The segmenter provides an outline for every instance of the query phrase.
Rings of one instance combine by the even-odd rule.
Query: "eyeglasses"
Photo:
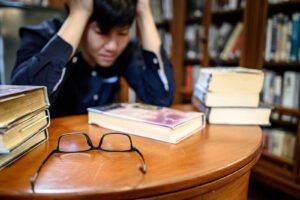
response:
[[[34,193],[35,189],[35,184],[39,174],[42,168],[47,161],[53,154],[60,153],[75,153],[86,152],[92,150],[101,150],[107,152],[136,152],[140,157],[143,163],[138,165],[139,170],[145,175],[147,168],[143,154],[139,150],[133,146],[131,137],[127,134],[115,132],[107,133],[103,134],[97,147],[93,147],[90,137],[86,133],[78,132],[74,133],[70,133],[64,134],[59,137],[57,147],[51,152],[49,154],[44,160],[36,172],[31,179],[31,186]]]

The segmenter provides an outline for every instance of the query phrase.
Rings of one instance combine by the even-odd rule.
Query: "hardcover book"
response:
[[[49,102],[47,94],[46,87],[40,86],[30,86],[8,85],[0,85],[0,129],[9,129],[15,122],[36,111],[40,109],[45,109],[49,107]]]
[[[217,124],[240,125],[270,125],[270,121],[271,107],[266,105],[261,105],[258,107],[208,107],[204,105],[201,101],[196,98],[192,98],[192,102],[195,107],[206,114],[207,121],[211,124]]]
[[[88,108],[88,120],[90,124],[95,124],[110,129],[129,133],[170,143],[176,143],[193,134],[199,132],[205,125],[205,116],[199,112],[186,112],[170,108],[148,105],[139,103],[129,104],[121,103],[123,104],[114,104],[102,107],[96,107]]]
[[[235,93],[259,93],[262,89],[263,85],[264,75],[261,70],[252,69],[240,67],[215,67],[213,68],[204,68],[200,69],[200,72],[198,80],[196,84],[204,88],[208,91],[212,92]]]
[[[50,123],[50,119],[48,110],[43,110],[34,113],[33,112],[31,116],[28,116],[28,119],[18,121],[9,129],[4,130],[4,131],[0,129],[0,154],[5,154],[10,153],[20,145],[25,142],[34,135],[42,130],[46,129],[49,125]]]
[[[204,106],[213,107],[243,107],[257,107],[259,104],[259,93],[232,93],[214,92],[210,92],[206,90],[199,85],[195,85],[194,91],[193,92],[193,96],[198,99],[206,105]]]
[[[31,150],[43,142],[47,140],[48,136],[48,134],[47,129],[44,130],[34,135],[27,141],[20,145],[10,153],[8,154],[4,154],[0,155],[0,170],[7,166],[11,164]]]

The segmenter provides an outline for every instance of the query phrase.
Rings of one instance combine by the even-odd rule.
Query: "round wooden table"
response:
[[[138,198],[177,199],[202,197],[206,199],[247,199],[248,184],[250,171],[259,158],[261,152],[262,138],[262,130],[257,126],[227,126],[207,125],[203,130],[175,145],[132,135],[133,144],[143,153],[149,171],[144,175],[138,170],[137,165],[140,161],[138,156],[134,153],[107,153],[100,151],[93,151],[82,153],[53,155],[48,161],[41,172],[36,184],[36,193],[31,192],[30,179],[49,152],[56,147],[58,138],[63,133],[76,132],[80,131],[85,132],[92,138],[93,144],[97,145],[102,134],[110,130],[87,124],[87,115],[81,115],[52,119],[49,131],[49,139],[10,166],[0,171],[0,199],[133,199]]]

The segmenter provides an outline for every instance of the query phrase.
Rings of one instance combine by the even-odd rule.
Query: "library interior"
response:
[[[175,85],[174,98],[171,108],[189,111],[202,111],[206,116],[207,123],[201,122],[202,136],[192,136],[177,144],[152,143],[148,140],[133,136],[133,145],[129,151],[134,151],[140,155],[143,161],[147,163],[148,171],[144,178],[129,171],[125,176],[123,168],[117,167],[108,168],[102,158],[103,165],[98,169],[108,170],[107,176],[99,175],[104,181],[93,181],[103,186],[96,186],[81,177],[79,181],[62,186],[63,180],[52,179],[51,173],[38,172],[40,181],[35,181],[36,195],[29,190],[31,177],[37,170],[39,165],[56,144],[61,131],[90,131],[91,139],[101,138],[94,133],[96,128],[87,125],[87,116],[71,116],[69,122],[60,118],[50,118],[48,111],[49,104],[45,88],[23,89],[28,95],[39,96],[42,105],[33,112],[40,114],[32,116],[25,114],[39,134],[27,140],[31,140],[31,146],[22,152],[17,144],[6,149],[5,139],[17,142],[5,135],[13,134],[11,122],[6,124],[5,117],[0,116],[0,193],[0,199],[41,199],[52,193],[50,198],[81,199],[96,199],[100,197],[111,199],[145,198],[172,199],[197,199],[201,197],[211,199],[247,199],[251,200],[278,199],[300,199],[300,0],[149,0],[154,20],[164,47],[173,67]],[[29,24],[37,24],[49,18],[65,19],[67,14],[63,0],[0,0],[0,85],[10,85],[12,72],[16,59],[16,54],[20,44],[19,27]],[[120,79],[119,102],[136,102],[140,101],[124,79]],[[58,169],[53,169],[55,164],[70,168],[71,172],[76,173],[72,167],[71,156],[58,160],[52,159],[48,168],[44,162],[44,168],[58,174],[62,174]],[[10,94],[3,94],[0,87],[0,114],[6,110],[5,104]],[[206,161],[206,156],[198,157],[197,151],[214,157],[201,165],[195,162]],[[79,168],[88,170],[96,164],[90,161],[92,166],[88,167],[80,163],[73,164]],[[13,112],[17,116],[17,108],[25,109],[24,105],[19,107],[8,103],[9,108],[16,107]],[[31,169],[26,169],[23,176],[21,167],[30,162]],[[220,144],[226,138],[225,132],[231,140],[230,144]],[[78,154],[78,162],[85,162],[86,158]],[[21,176],[20,181],[12,182],[17,173]],[[103,157],[114,161],[127,164],[116,158]],[[184,159],[189,153],[194,157],[189,160]],[[197,141],[201,143],[202,147],[193,147]],[[216,132],[222,132],[225,137],[217,136]],[[132,34],[137,34],[134,22]],[[57,190],[51,190],[53,186],[62,187]],[[81,173],[93,179],[89,173]],[[66,164],[62,163],[63,159],[70,161]],[[172,165],[172,169],[168,171],[167,165]],[[33,130],[24,132],[32,135]],[[117,171],[115,175],[110,175],[113,170]],[[210,139],[206,144],[201,140]],[[225,198],[221,195],[233,195]],[[180,135],[181,139],[188,135]],[[1,188],[9,180],[7,186]],[[193,169],[194,173],[186,171]],[[68,178],[62,175],[61,179]]]

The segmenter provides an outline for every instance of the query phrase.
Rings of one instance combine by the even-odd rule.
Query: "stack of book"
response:
[[[48,109],[49,105],[46,88],[39,86],[22,86],[0,85],[0,161],[0,169],[4,168],[41,143],[46,140],[48,135],[47,130],[50,123],[50,118]]]
[[[260,95],[263,85],[264,75],[262,71],[258,70],[239,67],[217,67],[213,68],[204,68],[200,70],[199,78],[195,85],[192,100],[195,107],[206,113],[206,116],[209,123],[214,124],[250,125],[269,125],[269,120],[271,112],[271,107],[269,106],[260,104]]]

